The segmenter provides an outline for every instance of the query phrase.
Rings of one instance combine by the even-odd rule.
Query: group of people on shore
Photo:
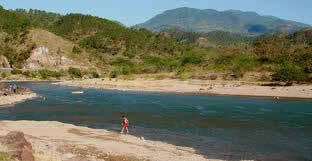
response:
[[[0,93],[2,93],[2,95],[6,96],[13,93],[13,94],[17,94],[18,92],[19,87],[15,84],[11,85],[10,85],[6,87],[2,86],[0,86]]]
[[[8,90],[9,92],[13,92],[15,95],[17,92],[18,86],[15,84],[11,85],[9,85]]]

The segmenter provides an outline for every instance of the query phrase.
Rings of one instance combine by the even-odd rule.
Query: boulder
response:
[[[26,139],[23,132],[11,132],[5,136],[0,138],[0,143],[8,148],[9,150],[8,154],[13,158],[15,158],[21,161],[35,161],[32,150],[32,146]]]

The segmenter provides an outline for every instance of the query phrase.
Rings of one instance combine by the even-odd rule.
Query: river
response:
[[[81,90],[77,87],[67,87],[48,83],[25,82],[17,84],[31,89],[46,99],[40,98],[13,105],[9,108],[0,108],[0,120],[25,120],[48,121],[56,121],[94,128],[102,128],[115,131],[119,130],[121,114],[126,114],[130,122],[130,132],[135,135],[146,135],[147,139],[164,141],[173,144],[192,147],[203,155],[210,156],[219,159],[230,159],[279,160],[312,160],[312,100],[275,100],[264,98],[248,97],[226,96],[186,95],[116,91],[108,90],[84,89],[85,93],[80,95],[73,95],[70,91]],[[170,133],[170,135],[163,135],[163,133]]]

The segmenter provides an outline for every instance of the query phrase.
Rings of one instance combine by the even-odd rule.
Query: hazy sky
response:
[[[254,11],[262,15],[271,15],[286,19],[298,21],[312,25],[312,0],[0,0],[0,5],[7,9],[13,9],[20,8],[29,9],[31,8],[55,12],[64,14],[67,13],[80,13],[89,14],[113,20],[119,21],[127,26],[131,26],[138,23],[141,23],[166,10],[181,7],[188,7],[204,9],[215,9],[220,11],[232,9],[247,11]]]

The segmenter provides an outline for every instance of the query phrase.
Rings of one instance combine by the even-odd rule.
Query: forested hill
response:
[[[114,70],[117,74],[121,73],[125,74],[129,73],[154,72],[158,70],[153,68],[153,62],[150,61],[151,57],[165,57],[169,60],[181,55],[183,51],[187,48],[185,45],[178,44],[175,40],[160,34],[155,34],[144,29],[138,30],[125,27],[116,22],[101,18],[88,15],[76,14],[70,14],[63,16],[58,14],[35,10],[28,11],[20,9],[14,11],[10,11],[0,8],[0,27],[1,37],[0,42],[1,46],[0,55],[5,55],[13,68],[22,68],[26,61],[30,56],[32,51],[43,41],[39,40],[46,38],[46,34],[37,36],[38,40],[32,43],[28,34],[37,34],[32,32],[35,29],[46,30],[65,40],[71,44],[64,46],[57,46],[58,53],[64,53],[80,62],[88,62],[93,66],[107,72]],[[49,45],[53,44],[55,39],[51,39]],[[69,51],[67,46],[73,46]],[[139,63],[141,68],[137,67]],[[40,34],[45,33],[40,31]]]
[[[171,29],[166,29],[161,31],[161,32],[169,34],[172,38],[176,39],[179,42],[195,43],[196,44],[209,46],[214,45],[214,46],[219,45],[229,45],[247,43],[247,44],[252,43],[259,37],[254,37],[246,36],[229,32],[219,31],[214,31],[206,33],[188,32],[186,32],[178,28],[169,28]]]
[[[216,79],[235,80],[244,79],[248,72],[260,73],[252,81],[268,81],[273,80],[306,82],[311,81],[312,65],[312,35],[311,29],[301,30],[292,34],[282,33],[264,36],[251,41],[246,37],[226,32],[214,32],[201,35],[195,33],[177,32],[169,32],[154,33],[145,29],[136,29],[128,28],[116,22],[94,16],[78,14],[63,15],[35,10],[20,10],[10,11],[0,8],[0,68],[13,68],[12,75],[24,76],[28,78],[46,79],[68,77],[72,78],[93,77],[121,77],[132,80],[136,75],[146,74],[155,75],[157,79],[169,78],[188,79]],[[1,73],[1,78],[5,78],[11,74]],[[216,75],[211,77],[211,73],[221,73]],[[240,43],[231,43],[235,41]]]
[[[244,12],[236,10],[218,11],[211,9],[203,9],[205,10],[184,7],[166,11],[156,16],[144,23],[133,26],[136,28],[144,28],[149,29],[153,31],[159,31],[170,28],[175,27],[181,28],[185,31],[190,32],[194,32],[205,33],[213,31],[221,31],[244,34],[249,35],[258,35],[266,33],[277,32],[293,32],[310,26],[302,23],[286,20],[271,16],[262,16],[254,12]]]

